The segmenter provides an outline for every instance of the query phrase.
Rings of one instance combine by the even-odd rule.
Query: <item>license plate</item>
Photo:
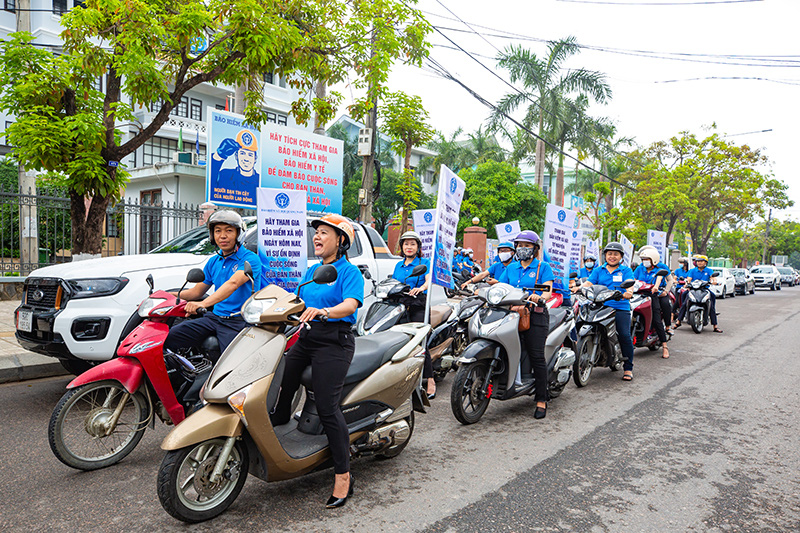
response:
[[[18,317],[18,329],[28,333],[32,332],[32,324],[33,312],[28,310],[20,310]]]

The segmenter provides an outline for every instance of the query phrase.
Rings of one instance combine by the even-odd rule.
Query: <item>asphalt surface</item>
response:
[[[57,378],[0,385],[0,531],[419,531],[644,531],[783,532],[800,530],[800,449],[797,436],[800,425],[799,396],[800,288],[762,292],[717,303],[724,334],[695,334],[686,326],[680,328],[670,345],[672,356],[667,360],[645,349],[636,351],[634,382],[625,383],[607,369],[596,371],[587,387],[579,390],[572,384],[550,404],[546,420],[533,420],[533,398],[491,403],[480,423],[463,427],[452,416],[449,403],[450,376],[443,382],[428,414],[418,416],[413,441],[399,457],[384,462],[368,458],[354,460],[355,495],[342,510],[327,511],[323,505],[331,491],[331,470],[270,485],[251,477],[236,502],[223,516],[201,525],[186,526],[169,517],[159,506],[154,483],[163,452],[157,446],[169,429],[162,425],[149,431],[134,452],[120,464],[91,473],[76,472],[56,461],[47,444],[47,422],[69,379]]]

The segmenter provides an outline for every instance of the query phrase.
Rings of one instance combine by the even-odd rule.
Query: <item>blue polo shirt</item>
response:
[[[361,273],[357,267],[348,261],[344,256],[331,264],[336,268],[338,275],[336,281],[328,284],[321,284],[311,283],[299,289],[298,295],[303,299],[307,306],[320,309],[334,307],[348,298],[355,298],[358,302],[358,308],[363,304],[364,281]],[[313,279],[313,272],[323,263],[317,263],[308,268],[300,281],[301,284]],[[331,318],[328,322],[346,322],[354,324],[356,320],[356,312],[343,318]]]
[[[517,288],[521,288],[529,290],[534,290],[535,284],[542,284],[554,280],[554,276],[552,268],[547,262],[540,262],[538,259],[533,259],[527,268],[523,267],[519,261],[515,261],[509,264],[501,275],[498,281],[502,283],[507,283]],[[543,291],[534,291],[538,295]]]
[[[214,286],[215,290],[219,290],[221,286],[231,278],[236,271],[243,270],[245,261],[250,263],[255,279],[255,290],[257,291],[261,288],[262,276],[262,264],[257,254],[240,245],[238,250],[226,258],[218,253],[211,257],[204,266],[205,279],[203,283]],[[228,317],[235,313],[240,312],[243,305],[251,295],[251,284],[247,281],[224,300],[214,305],[213,314],[223,317]]]
[[[658,263],[653,268],[649,270],[644,267],[644,265],[640,265],[634,272],[634,278],[643,282],[651,284],[655,282],[657,272],[662,269],[669,271],[668,267],[662,263]],[[666,280],[664,276],[659,285],[659,289],[663,289],[666,285]]]
[[[702,270],[696,267],[694,267],[687,273],[686,277],[695,280],[699,280],[710,281],[713,272],[710,268],[706,267]]]
[[[422,286],[425,282],[426,277],[430,272],[430,260],[423,258],[415,257],[411,263],[405,266],[405,260],[402,260],[397,263],[392,274],[392,278],[401,282],[408,284],[410,288],[417,288]],[[416,266],[421,264],[427,266],[428,269],[425,274],[419,275],[421,276],[410,277],[411,272]]]
[[[588,278],[591,274],[597,267],[597,265],[590,270],[585,267],[582,267],[579,272],[579,278]]]
[[[466,268],[470,269],[474,266],[474,262],[467,256],[463,256],[461,260],[462,268]]]
[[[621,264],[610,273],[605,264],[600,267],[594,269],[589,277],[588,281],[594,284],[604,285],[613,290],[626,291],[619,286],[625,281],[635,279],[632,270],[628,267]],[[630,310],[630,305],[629,300],[623,299],[618,301],[614,300],[607,300],[604,305],[619,310]]]
[[[488,268],[489,276],[495,280],[499,280],[501,275],[506,269],[507,265],[503,264],[503,263],[499,261],[494,263]],[[511,264],[511,262],[508,263]]]
[[[674,275],[678,278],[683,278],[687,277],[688,273],[689,272],[682,267],[680,268],[679,268],[674,271]]]

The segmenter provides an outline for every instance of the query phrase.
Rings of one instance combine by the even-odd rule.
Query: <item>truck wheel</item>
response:
[[[79,360],[73,360],[59,359],[59,362],[64,369],[69,373],[77,376],[95,366],[85,361]]]

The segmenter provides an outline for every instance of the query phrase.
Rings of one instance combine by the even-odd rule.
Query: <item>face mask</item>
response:
[[[517,259],[521,261],[525,261],[529,260],[533,258],[535,253],[534,248],[525,248],[521,247],[516,250],[516,255]]]
[[[584,263],[585,267],[590,269],[594,267],[595,266],[595,262],[593,261],[587,261]]]
[[[642,263],[644,267],[649,269],[652,265],[652,262],[648,260],[646,260]]]
[[[506,262],[510,260],[513,256],[513,252],[500,252],[498,255],[501,261],[502,262]]]

